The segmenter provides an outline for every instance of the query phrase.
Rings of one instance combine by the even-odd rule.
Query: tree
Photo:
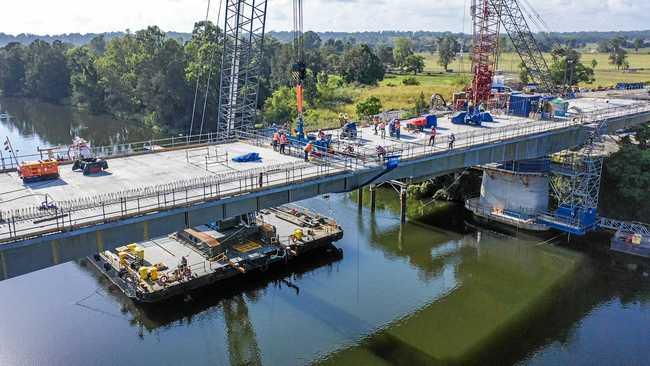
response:
[[[598,65],[598,61],[596,59],[592,59],[591,61],[591,65],[592,69],[594,69],[595,70]]]
[[[597,51],[601,53],[607,53],[611,52],[611,44],[609,40],[602,40],[598,42],[598,44]]]
[[[523,61],[518,65],[519,71],[519,81],[523,84],[529,84],[530,82],[530,77],[528,69]]]
[[[395,47],[393,51],[394,61],[394,65],[399,68],[404,68],[406,65],[406,61],[408,57],[414,54],[413,50],[413,46],[411,40],[407,38],[399,38],[395,40]]]
[[[28,94],[32,96],[48,102],[59,103],[65,98],[70,95],[70,75],[65,54],[68,47],[59,41],[55,41],[51,44],[38,40],[31,43],[27,50],[26,83]]]
[[[636,132],[636,138],[639,143],[639,147],[642,149],[650,149],[650,125],[646,124],[638,128]]]
[[[581,58],[581,54],[575,50],[568,47],[558,47],[551,52],[552,62],[550,66],[551,76],[557,85],[567,85],[571,86],[576,85],[582,82],[591,83],[595,80],[594,75],[594,70],[591,68],[586,66],[580,62]]]
[[[24,48],[21,44],[13,42],[9,44],[0,50],[0,91],[6,96],[19,96],[25,94],[26,84],[25,86],[26,78],[26,53]]]
[[[382,104],[379,98],[373,96],[369,96],[366,100],[359,102],[356,106],[356,112],[359,118],[368,118],[375,115],[381,113],[382,108]]]
[[[645,40],[642,38],[636,38],[633,43],[634,48],[637,53],[641,47],[642,48],[643,48],[645,43]]]
[[[277,90],[266,100],[263,113],[264,119],[269,123],[275,123],[279,125],[288,121],[294,120],[297,116],[297,104],[295,90],[284,85]]]
[[[425,97],[424,92],[421,92],[419,96],[416,100],[414,109],[417,115],[418,114],[419,115],[425,112],[429,107]]]
[[[198,81],[199,88],[198,97],[196,103],[195,121],[198,117],[203,120],[215,121],[217,117],[219,94],[220,61],[222,57],[222,47],[220,42],[221,36],[221,31],[214,23],[202,21],[195,24],[191,39],[185,44],[184,51],[187,60],[184,72],[185,80],[195,89]],[[264,94],[261,102],[262,104],[268,94]],[[264,88],[260,90],[266,91],[266,83],[263,81]],[[264,63],[262,70],[266,70],[268,66]],[[205,102],[205,115],[203,114],[204,106]],[[266,63],[266,57],[264,59]]]
[[[616,37],[610,41],[610,52],[609,57],[610,63],[616,66],[619,70],[626,65],[627,57],[627,51],[624,49],[625,39],[621,37]]]
[[[448,34],[438,39],[438,46],[439,54],[438,61],[439,65],[443,67],[446,73],[448,70],[448,65],[455,60],[459,45],[456,38],[449,34]]]
[[[303,37],[304,47],[306,51],[314,50],[318,50],[321,47],[322,41],[321,37],[316,33],[312,31],[308,31],[303,34]]]
[[[393,48],[387,45],[383,44],[380,45],[376,47],[376,53],[379,58],[383,64],[387,66],[391,65],[395,63],[394,55],[393,51],[394,52]]]
[[[348,83],[352,82],[356,82],[367,85],[373,85],[384,78],[385,74],[385,70],[380,60],[372,51],[368,45],[362,44],[346,51],[343,56],[341,70],[341,74]]]
[[[97,55],[103,55],[106,50],[106,41],[104,36],[103,34],[101,35],[96,36],[90,41],[89,45],[89,49],[94,53]]]
[[[85,106],[93,113],[99,113],[105,111],[104,98],[104,90],[100,84],[100,77],[96,65],[96,54],[87,47],[78,47],[69,50],[66,55],[70,72],[70,81],[72,92],[72,103],[79,106]]]
[[[650,150],[644,149],[629,142],[624,141],[619,151],[606,160],[603,179],[605,185],[613,188],[616,199],[612,201],[610,206],[606,201],[602,206],[612,210],[612,206],[619,208],[621,219],[630,220],[641,220],[650,214],[650,206],[646,204],[650,199],[650,192],[647,188],[650,183]],[[606,196],[604,200],[609,199]]]
[[[425,60],[423,56],[417,55],[411,55],[407,57],[406,62],[405,68],[407,72],[412,72],[416,75],[419,73],[423,72],[425,65]]]

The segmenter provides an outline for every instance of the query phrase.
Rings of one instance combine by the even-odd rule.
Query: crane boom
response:
[[[556,93],[559,91],[557,86],[552,79],[549,67],[535,38],[527,22],[518,0],[490,0],[494,11],[499,14],[500,20],[530,77],[542,87],[544,91],[551,93]]]

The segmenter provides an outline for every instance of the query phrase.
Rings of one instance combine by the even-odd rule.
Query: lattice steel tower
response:
[[[491,95],[492,83],[497,63],[497,59],[499,44],[499,32],[500,20],[499,13],[493,5],[491,0],[476,0],[472,1],[473,34],[472,65],[473,81],[470,90],[469,99],[476,105],[489,100]]]
[[[224,48],[221,69],[220,93],[217,132],[224,137],[232,137],[235,131],[245,131],[253,128],[255,121],[258,99],[260,72],[260,67],[262,62],[267,4],[267,0],[226,0],[224,35]]]

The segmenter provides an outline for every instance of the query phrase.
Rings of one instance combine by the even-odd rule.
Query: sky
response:
[[[4,4],[0,8],[0,32],[11,34],[28,33],[37,34],[92,33],[141,29],[149,25],[157,25],[167,31],[190,32],[195,21],[205,19],[208,0],[23,0],[19,1],[3,0]],[[472,0],[303,0],[305,10],[304,23],[305,30],[326,31],[341,31],[416,30],[437,31],[470,32],[469,6]],[[533,27],[533,30],[574,31],[644,30],[650,28],[647,18],[650,13],[650,0],[519,0],[531,4],[546,22],[547,27]],[[268,0],[267,30],[292,30],[291,0]],[[214,21],[217,17],[220,0],[211,0],[210,19]]]

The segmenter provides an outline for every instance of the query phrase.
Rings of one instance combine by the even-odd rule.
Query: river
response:
[[[548,237],[514,236],[466,225],[470,218],[462,208],[445,203],[409,202],[408,223],[400,225],[398,196],[391,189],[380,190],[377,213],[370,213],[368,202],[359,212],[354,194],[331,195],[299,203],[338,220],[346,234],[336,246],[343,249],[343,256],[329,255],[306,258],[288,268],[226,286],[210,288],[190,300],[149,307],[137,306],[123,297],[83,261],[68,263],[0,283],[0,365],[176,365],[180,364],[203,365],[251,364],[280,365],[322,364],[327,365],[506,364],[533,365],[645,365],[650,359],[650,277],[629,264],[637,261],[612,256],[605,248],[607,237],[597,236],[567,243],[563,237],[553,242],[563,245],[543,244]],[[76,134],[99,145],[148,137],[146,131],[130,124],[35,102],[0,99],[0,104],[13,118],[0,124],[0,135],[9,134],[15,145],[27,150],[36,146],[66,144]]]

